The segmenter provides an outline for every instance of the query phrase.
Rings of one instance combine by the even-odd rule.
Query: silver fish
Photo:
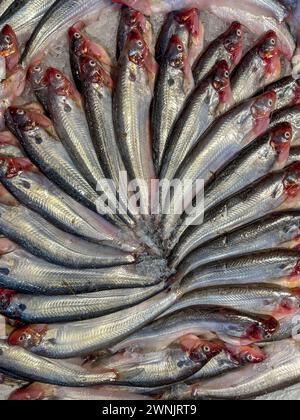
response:
[[[192,251],[201,245],[217,237],[225,234],[244,225],[255,221],[276,211],[285,211],[290,209],[294,209],[298,202],[299,188],[299,170],[300,168],[299,163],[296,163],[284,170],[266,177],[239,193],[223,202],[206,215],[203,223],[198,226],[191,226],[185,232],[180,241],[172,252],[172,267],[177,266],[180,261]]]
[[[275,110],[280,110],[283,108],[292,107],[290,106],[296,105],[300,103],[300,83],[299,79],[296,79],[291,76],[286,76],[288,77],[283,78],[276,82],[266,87],[269,89],[275,92],[277,96]]]
[[[10,239],[22,246],[27,250],[37,256],[45,259],[50,262],[72,268],[98,268],[132,263],[136,260],[133,255],[111,248],[87,242],[81,239],[62,231],[43,219],[43,218],[30,210],[21,206],[12,207],[1,205],[0,210],[1,215],[0,222],[0,231]]]
[[[154,157],[156,172],[159,173],[160,171],[168,138],[175,122],[187,98],[194,86],[194,82],[186,51],[180,37],[174,34],[170,40],[169,45],[165,54],[161,59],[159,72],[157,77],[152,108],[152,121],[153,141]]]
[[[109,3],[104,0],[56,0],[55,2],[39,22],[29,40],[23,53],[21,61],[25,66],[30,64],[37,56],[42,54],[47,47],[55,40],[65,32],[66,32],[68,28],[88,15],[100,13],[107,4]]]
[[[15,290],[21,293],[37,295],[49,295],[53,296],[68,295],[74,295],[82,293],[90,293],[102,290],[149,287],[155,285],[163,278],[164,266],[160,260],[147,259],[136,264],[125,265],[121,265],[117,267],[109,267],[101,269],[73,269],[53,264],[36,257],[22,249],[18,249],[0,256],[0,284],[2,288]]]
[[[113,383],[116,378],[116,374],[111,371],[97,374],[90,373],[77,367],[56,361],[49,360],[36,356],[22,348],[8,345],[5,341],[0,340],[0,371],[7,375],[31,381],[36,381],[59,385],[79,387]]]
[[[0,156],[3,157],[8,157],[14,158],[25,157],[24,152],[18,147],[13,145],[7,144],[0,144]]]
[[[300,145],[300,108],[299,104],[294,106],[285,108],[276,112],[272,115],[271,123],[270,124],[270,129],[272,129],[276,126],[284,122],[285,122],[289,123],[292,127],[293,134],[292,143],[292,147]]]

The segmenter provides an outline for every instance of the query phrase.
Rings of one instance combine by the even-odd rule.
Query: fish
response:
[[[10,25],[5,25],[2,29],[0,33],[0,57],[5,60],[5,74],[1,79],[6,79],[6,73],[9,75],[10,72],[14,70],[18,63],[19,62],[20,54],[19,46],[16,34]]]
[[[162,159],[164,163],[160,172],[160,179],[165,179],[172,180],[175,176],[176,172],[186,157],[206,130],[214,121],[221,107],[226,107],[231,101],[231,94],[229,74],[229,67],[226,61],[222,60],[216,64],[207,77],[200,82],[188,97],[184,108],[178,117],[168,137],[166,144],[165,152]],[[164,119],[166,114],[163,114]]]
[[[173,35],[177,35],[182,40],[184,48],[189,58],[190,65],[192,66],[202,51],[204,42],[204,27],[201,21],[199,10],[195,8],[190,9],[180,10],[169,14],[164,23],[159,34],[156,46],[156,61],[160,64],[167,51],[171,39]]]
[[[165,209],[165,214],[171,213],[163,225],[163,239],[168,240],[172,233],[182,212],[182,204],[185,210],[191,203],[191,199],[200,192],[195,184],[197,180],[203,180],[205,185],[214,178],[215,174],[219,170],[237,154],[268,128],[270,120],[270,115],[273,110],[275,104],[276,94],[271,91],[242,103],[229,112],[220,117],[198,140],[185,159],[175,174],[174,178],[178,179],[182,182],[188,181],[190,186],[178,199],[176,192],[171,196],[170,203]]]
[[[36,112],[33,112],[23,107],[10,107],[6,113],[6,122],[10,129],[16,132],[17,138],[30,158],[48,178],[73,198],[87,207],[96,212],[98,195],[85,180],[76,168],[71,160],[62,143],[55,132],[52,122],[46,117]]]
[[[293,209],[297,203],[299,192],[299,162],[298,162],[279,172],[270,175],[258,181],[249,187],[224,201],[224,202],[217,206],[204,217],[204,222],[198,226],[191,226],[185,231],[179,243],[173,248],[170,266],[175,268],[181,260],[191,252],[206,242],[231,231],[277,211],[285,211]]]
[[[135,288],[139,289],[154,286],[163,279],[164,265],[161,260],[157,260],[152,258],[148,261],[141,261],[133,264],[94,269],[74,269],[50,263],[40,258],[34,256],[28,252],[12,243],[7,244],[1,239],[1,250],[0,265],[0,284],[2,288],[8,289],[12,289],[22,294],[29,294],[43,296],[53,296],[74,295],[84,293],[90,293],[115,289],[131,289]]]
[[[17,0],[13,2],[9,6],[5,11],[0,17],[0,28],[8,24],[13,28],[19,38],[28,36],[35,27],[46,13],[51,6],[55,3],[55,0]]]
[[[246,55],[242,60],[240,64],[233,73],[231,79],[231,85],[234,104],[239,103],[253,96],[268,85],[279,80],[282,73],[281,55],[276,32],[272,31],[268,31],[263,37],[258,40],[256,44]]]
[[[220,376],[233,370],[239,369],[243,366],[250,364],[257,364],[261,363],[265,360],[266,356],[263,350],[256,346],[244,346],[240,347],[236,346],[231,346],[227,345],[224,350],[211,359],[204,367],[185,381],[186,384],[191,384],[196,383],[202,380],[205,380]]]
[[[216,343],[200,339],[195,336],[189,336],[178,343],[166,349],[161,350],[144,354],[138,352],[117,354],[113,356],[98,362],[93,370],[97,372],[99,368],[112,369],[118,374],[118,383],[128,386],[139,387],[156,387],[163,386],[184,380],[203,368],[213,357],[220,353],[223,348],[221,344]]]
[[[0,82],[0,129],[3,130],[5,129],[5,113],[7,109],[23,92],[25,88],[26,80],[26,74],[23,68],[17,65],[14,69],[6,79]]]
[[[227,30],[210,44],[199,58],[194,67],[193,72],[196,85],[208,75],[218,61],[225,60],[229,66],[231,72],[238,65],[242,58],[244,47],[244,28],[238,21],[234,21]]]
[[[234,231],[223,235],[199,247],[184,259],[181,266],[193,266],[193,262],[197,260],[197,266],[199,267],[212,262],[215,262],[240,255],[267,250],[280,249],[298,249],[300,236],[300,217],[298,213],[294,212],[285,212],[272,214]]]
[[[149,18],[148,18],[140,12],[124,5],[121,9],[117,37],[116,59],[119,60],[121,53],[125,47],[127,38],[132,29],[136,29],[142,34],[145,41],[152,52],[153,45],[153,30],[151,22]]]
[[[294,106],[288,107],[282,109],[275,112],[272,116],[269,129],[272,129],[278,125],[282,123],[289,123],[292,127],[292,135],[293,133],[292,142],[292,148],[300,145],[300,108],[299,104]]]
[[[279,320],[280,319],[298,312],[300,308],[300,296],[297,290],[299,289],[292,290],[273,285],[264,285],[257,283],[258,284],[221,286],[215,286],[198,289],[186,294],[165,313],[165,315],[187,308],[195,306],[204,306],[209,305],[230,308],[240,311],[245,311],[251,313],[270,315]],[[237,277],[237,285],[239,282],[238,275]]]
[[[95,374],[87,372],[83,369],[68,364],[50,360],[36,356],[23,348],[15,346],[11,346],[1,339],[0,344],[0,371],[5,373],[6,375],[20,378],[31,381],[38,381],[58,385],[79,387],[113,383],[116,378],[116,374],[112,371],[105,371],[101,373]]]
[[[124,339],[156,318],[176,301],[181,292],[176,288],[164,291],[142,303],[130,308],[92,320],[69,323],[55,324],[51,325],[35,324],[30,324],[23,328],[17,329],[11,333],[8,340],[10,345],[15,345],[23,347],[38,355],[41,355],[52,358],[66,359],[72,357],[85,356],[97,351],[110,347]]]
[[[299,332],[299,316],[300,312],[296,313],[298,314],[293,314],[284,318],[279,321],[279,328],[276,332],[273,337],[261,343],[259,344],[263,346],[264,346],[272,342],[278,342],[292,338],[296,339],[297,340]]]
[[[82,89],[82,82],[80,60],[82,56],[89,56],[93,59],[100,62],[104,67],[107,73],[111,72],[113,65],[112,60],[109,55],[106,51],[99,43],[93,42],[81,31],[79,29],[76,25],[69,28],[68,32],[69,40],[70,62],[72,72],[74,81],[77,88],[81,93]]]
[[[55,40],[57,40],[61,36],[73,25],[81,20],[86,19],[91,16],[97,17],[109,3],[104,0],[56,0],[44,15],[34,29],[22,55],[21,60],[22,65],[27,66],[33,61],[42,57],[46,48]]]
[[[253,366],[248,366],[244,368],[239,372],[230,373],[222,378],[200,383],[192,386],[191,393],[192,398],[201,399],[249,399],[291,386],[299,382],[300,367],[299,364],[299,351],[294,349],[292,345],[288,345],[285,342],[272,345],[268,348],[268,358],[261,364],[258,369]],[[227,386],[230,382],[230,387]],[[297,343],[293,346],[297,346]]]
[[[194,81],[186,50],[179,35],[173,35],[170,39],[169,45],[160,61],[160,66],[157,77],[156,82],[152,107],[152,121],[153,149],[156,173],[159,173],[163,162],[163,158],[169,136],[178,116],[179,116],[187,98],[194,88]]]
[[[19,147],[9,144],[4,144],[0,142],[0,158],[25,158],[25,154],[24,153]]]
[[[198,336],[203,336],[207,339],[212,336],[216,336],[224,342],[235,345],[248,345],[256,342],[261,341],[261,337],[271,337],[276,331],[278,327],[278,323],[273,317],[249,314],[219,307],[212,307],[192,306],[194,307],[182,309],[157,319],[130,336],[110,349],[114,353],[125,349],[129,350],[152,351],[165,348],[182,337],[191,334]]]
[[[259,179],[273,172],[281,170],[287,166],[293,134],[292,127],[289,123],[281,123],[267,133],[256,140],[247,147],[217,175],[215,180],[206,187],[204,198],[205,202],[205,211],[209,210],[229,197],[235,194]],[[248,168],[255,168],[253,172]]]
[[[120,147],[120,151],[128,173],[128,177],[129,181],[136,180],[140,187],[139,198],[140,196],[140,207],[136,211],[140,210],[140,214],[149,214],[150,202],[151,194],[153,190],[151,180],[155,180],[155,172],[153,163],[149,113],[153,94],[153,84],[157,69],[157,65],[152,55],[141,34],[136,30],[132,30],[129,34],[127,39],[126,46],[119,60],[118,67],[118,74],[114,96],[114,101],[113,110],[117,140]]]
[[[138,253],[139,245],[130,244],[130,239],[100,216],[88,211],[85,207],[76,202],[40,173],[34,173],[30,170],[23,169],[21,172],[18,166],[19,158],[8,158],[0,156],[0,181],[17,199],[20,203],[41,215],[47,220],[63,230],[92,242]],[[28,166],[32,162],[28,159]]]
[[[116,289],[85,294],[75,294],[63,296],[34,296],[1,290],[0,297],[0,313],[6,317],[27,323],[49,323],[72,322],[95,318],[121,310],[135,305],[161,292],[165,288],[165,283],[160,283],[149,287],[120,289]],[[126,294],[126,299],[124,299],[124,291]]]
[[[300,104],[300,83],[299,79],[296,79],[291,76],[287,76],[267,86],[266,89],[273,90],[276,94],[276,104],[274,110],[278,112],[284,108],[292,107],[296,105]]]
[[[212,6],[232,6],[239,8],[242,4],[238,1],[216,0],[218,1],[196,0],[174,0],[171,2],[167,0],[112,0],[116,3],[126,4],[139,10],[146,14],[165,13],[170,11],[188,7],[198,7],[201,9],[211,10]],[[259,16],[261,15],[272,16],[281,21],[288,17],[288,10],[283,4],[276,0],[267,1],[263,0],[247,0],[243,2],[243,9],[251,11]]]
[[[287,288],[294,288],[298,287],[299,283],[298,267],[299,263],[299,255],[298,251],[286,250],[276,250],[272,251],[268,251],[252,254],[248,254],[208,264],[204,266],[197,268],[197,262],[192,266],[181,266],[178,271],[175,277],[177,281],[182,279],[181,286],[186,291],[192,291],[200,288],[217,286],[238,285],[248,285],[260,283],[265,283],[273,285],[278,285]]]
[[[12,207],[0,204],[0,232],[36,256],[43,258],[49,262],[71,268],[100,268],[118,265],[129,264],[135,262],[135,256],[130,253],[126,253],[109,247],[105,247],[91,243],[62,231],[42,218],[42,217],[21,205]]]

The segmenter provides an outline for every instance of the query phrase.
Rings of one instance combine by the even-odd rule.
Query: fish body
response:
[[[296,79],[291,76],[287,76],[266,87],[276,93],[276,100],[275,111],[278,111],[284,108],[291,107],[300,103],[300,84],[299,79]]]

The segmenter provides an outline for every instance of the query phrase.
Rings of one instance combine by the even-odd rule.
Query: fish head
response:
[[[20,58],[20,54],[16,35],[14,31],[10,25],[5,25],[0,33],[0,57],[4,57],[6,60],[6,68],[10,71],[16,66]]]
[[[263,62],[264,68],[264,72],[266,77],[270,77],[272,81],[280,77],[282,64],[280,57],[281,54],[280,47],[277,35],[274,31],[269,31],[261,38],[257,45],[258,56],[259,55]]]
[[[253,119],[253,127],[254,135],[258,136],[267,130],[269,126],[270,122],[270,116],[274,109],[276,104],[277,94],[273,91],[269,91],[255,98],[251,106],[251,111]]]
[[[33,169],[33,165],[29,159],[21,157],[13,158],[15,157],[0,157],[0,171],[1,175],[9,179],[15,177],[22,172],[26,171],[30,171]]]
[[[191,8],[191,9],[180,11],[174,14],[174,20],[181,25],[184,25],[192,37],[198,38],[200,36],[201,32],[200,22],[199,17],[199,12],[197,8]]]
[[[169,65],[175,68],[182,69],[184,72],[188,64],[188,57],[186,53],[184,45],[181,39],[178,35],[173,35],[170,40],[166,54],[166,57],[169,63]]]
[[[235,66],[239,63],[242,57],[244,48],[244,36],[245,30],[242,24],[238,22],[233,22],[228,30],[221,37],[222,42],[231,59],[232,63],[231,64]]]
[[[300,195],[300,162],[296,162],[288,167],[284,173],[283,176],[283,182],[284,190],[288,203],[292,205],[295,202],[299,203]]]
[[[139,31],[134,29],[128,34],[125,51],[126,51],[129,60],[137,66],[145,68],[148,73],[151,77],[155,77],[157,70],[157,64],[148,47],[142,35]]]
[[[227,103],[231,101],[232,97],[232,93],[230,83],[230,67],[225,59],[217,62],[213,69],[211,74],[212,80],[212,85],[213,87],[219,95],[220,102]]]
[[[234,346],[226,345],[226,347],[229,352],[233,358],[235,360],[239,363],[238,364],[243,366],[249,364],[258,364],[262,362],[266,359],[266,355],[264,351],[258,347],[256,346]]]
[[[72,53],[78,57],[84,54],[87,54],[88,52],[87,38],[85,36],[77,27],[73,26],[69,28],[68,33],[69,41],[69,45],[71,53]]]
[[[11,302],[13,295],[17,293],[16,292],[12,290],[4,289],[0,289],[0,312],[2,312],[6,310],[9,306]]]
[[[42,88],[46,88],[47,85],[45,80],[45,76],[46,68],[42,63],[41,61],[36,61],[29,66],[27,73],[27,79],[30,83],[34,90],[40,89]]]
[[[277,164],[279,169],[283,168],[286,164],[288,160],[291,144],[293,136],[293,129],[290,123],[281,123],[271,131],[270,136],[270,144],[276,153],[278,157]]]
[[[7,121],[10,126],[10,124],[14,127],[23,131],[30,131],[35,129],[35,125],[33,120],[30,117],[29,113],[23,108],[15,106],[12,106],[7,109],[5,116]]]
[[[249,340],[252,342],[257,342],[271,339],[274,334],[278,329],[279,325],[278,321],[275,318],[267,316],[261,319],[261,320],[254,323],[248,328],[246,334],[244,338]]]
[[[142,32],[145,32],[146,30],[147,25],[146,18],[141,12],[136,10],[129,7],[123,7],[122,12],[122,18],[125,24],[130,30],[135,28]]]
[[[34,383],[17,389],[12,392],[7,400],[22,400],[20,401],[42,400],[49,399],[55,396],[55,386],[39,383]]]
[[[296,105],[300,104],[300,78],[299,78],[293,81],[293,92],[294,94],[293,105]]]
[[[19,346],[26,349],[32,349],[40,344],[48,329],[47,325],[41,325],[29,325],[19,328],[15,330],[9,335],[8,339],[8,343],[13,346]]]
[[[183,351],[187,353],[190,359],[195,362],[208,361],[215,356],[220,353],[224,349],[224,345],[220,342],[215,342],[201,339],[196,336],[192,335],[188,335],[181,337],[178,341]]]
[[[112,92],[113,88],[113,80],[107,72],[103,67],[97,60],[90,56],[83,56],[79,58],[80,66],[80,75],[82,79],[91,83],[96,84],[100,86],[104,86],[108,87]]]
[[[300,308],[300,293],[299,289],[294,289],[290,291],[292,292],[286,294],[286,296],[282,297],[279,302],[277,308],[276,308],[274,313],[274,317],[281,317],[279,318],[285,317],[289,315],[296,314],[299,312]]]
[[[44,80],[47,85],[57,96],[61,96],[69,98],[80,106],[82,102],[81,100],[81,96],[79,93],[65,75],[57,69],[51,67],[46,70]]]

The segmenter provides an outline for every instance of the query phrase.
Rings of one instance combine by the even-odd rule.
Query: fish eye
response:
[[[236,34],[239,38],[240,36],[241,38],[242,32],[239,28],[236,32]]]
[[[177,50],[180,52],[184,51],[183,50],[183,49],[182,45],[178,44],[177,46]]]
[[[203,350],[205,353],[210,353],[211,350],[209,346],[205,346],[204,345]]]
[[[34,67],[33,70],[37,72],[41,71],[41,66],[38,65]]]
[[[24,115],[25,114],[24,110],[20,109],[18,109],[17,112],[18,115]]]
[[[89,62],[90,66],[95,67],[96,66],[96,62],[94,60],[90,60]]]
[[[81,38],[81,34],[78,32],[77,31],[74,35],[74,36],[76,39],[80,39]]]
[[[26,340],[27,339],[27,335],[25,334],[23,334],[19,337],[19,341],[22,342]]]
[[[266,333],[265,335],[265,339],[271,339],[272,338],[272,334],[270,333]]]
[[[143,45],[143,43],[140,39],[138,42],[137,40],[137,45],[140,47],[144,46]]]
[[[248,362],[252,363],[254,361],[254,357],[250,354],[249,355],[248,353],[246,358]]]
[[[290,139],[291,136],[289,132],[285,132],[284,136],[286,139]]]
[[[55,76],[57,80],[61,80],[62,78],[61,74],[57,73],[56,72]]]
[[[229,76],[229,72],[227,71],[226,70],[224,74],[225,78],[228,78]]]
[[[273,106],[273,100],[270,99],[268,102],[268,106],[271,107]]]
[[[275,46],[276,45],[276,41],[273,37],[270,41],[271,45]]]

